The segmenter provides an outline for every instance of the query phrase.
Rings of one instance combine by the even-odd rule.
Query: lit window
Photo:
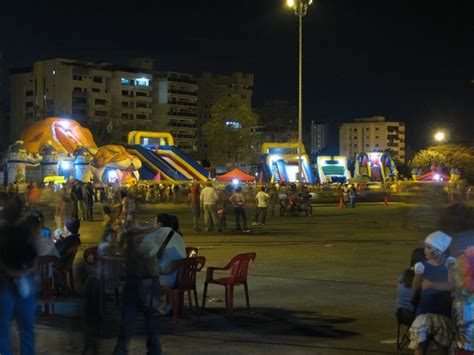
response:
[[[135,85],[138,86],[149,86],[149,84],[150,80],[146,78],[139,78],[135,79]]]
[[[124,85],[128,85],[130,84],[130,80],[125,78],[121,78],[121,84]]]
[[[235,121],[226,121],[226,127],[232,128],[239,129],[241,128],[241,124],[239,122]]]

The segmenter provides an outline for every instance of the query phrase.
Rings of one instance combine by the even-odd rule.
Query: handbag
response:
[[[138,262],[137,273],[137,277],[142,278],[140,279],[158,278],[160,274],[160,260],[164,250],[173,236],[175,231],[171,230],[162,244],[156,255],[147,257],[141,256],[141,261]]]

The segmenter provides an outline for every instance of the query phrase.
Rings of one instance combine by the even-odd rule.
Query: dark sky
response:
[[[374,115],[384,115],[389,119],[405,121],[407,125],[408,143],[416,148],[427,144],[434,128],[447,127],[453,139],[474,139],[473,130],[469,128],[474,112],[474,87],[471,83],[474,61],[474,1],[382,0],[315,0],[304,20],[304,118],[307,123],[312,120],[336,122]],[[285,99],[297,103],[297,18],[285,8],[283,0],[174,0],[162,1],[130,0],[16,1],[4,0],[0,6],[0,49],[2,53],[3,93],[7,87],[5,71],[12,67],[28,65],[34,60],[57,57],[124,62],[130,57],[145,56],[155,57],[158,69],[183,71],[198,74],[204,71],[223,72],[241,71],[255,73],[254,105],[262,105],[266,100]]]

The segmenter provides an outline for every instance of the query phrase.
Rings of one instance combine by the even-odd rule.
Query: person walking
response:
[[[269,198],[270,200],[270,196],[266,191],[266,190],[265,186],[262,186],[261,190],[257,193],[255,197],[256,207],[255,213],[254,220],[251,225],[258,225],[259,216],[261,215],[261,224],[265,226],[268,203]]]
[[[250,231],[247,226],[247,218],[244,206],[245,200],[242,190],[241,186],[238,186],[235,191],[231,196],[229,200],[233,204],[236,221],[236,230],[240,232],[248,232]],[[242,230],[241,221],[242,220],[243,229]]]
[[[214,226],[217,226],[218,222],[217,213],[217,209],[218,195],[216,189],[212,186],[212,182],[208,181],[205,188],[201,191],[200,196],[200,202],[204,212],[204,223],[206,227],[206,231],[209,232],[213,230]]]
[[[199,227],[200,209],[200,197],[201,191],[199,183],[195,182],[191,187],[190,196],[191,207],[193,216],[193,227],[195,231],[202,231]]]
[[[79,212],[79,219],[83,221],[87,220],[86,219],[85,210],[85,195],[83,183],[79,180],[78,183],[76,187],[75,193],[77,200],[77,204]]]

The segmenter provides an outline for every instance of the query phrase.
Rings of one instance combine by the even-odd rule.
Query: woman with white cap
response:
[[[427,236],[425,240],[424,253],[425,251],[426,261],[416,263],[414,267],[415,275],[413,282],[414,293],[419,295],[419,301],[416,306],[416,317],[410,328],[410,348],[415,350],[415,355],[419,355],[426,354],[431,340],[435,343],[436,347],[435,354],[448,354],[448,350],[452,340],[451,310],[453,283],[449,270],[456,259],[447,256],[447,252],[451,242],[452,238],[443,232],[437,231]]]

